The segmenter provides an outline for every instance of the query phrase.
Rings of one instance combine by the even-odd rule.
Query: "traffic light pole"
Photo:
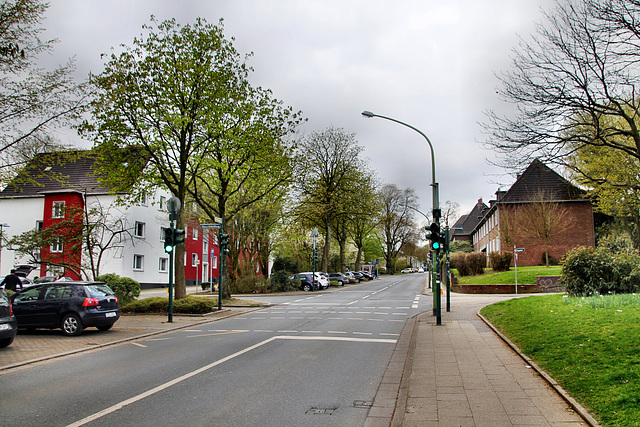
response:
[[[173,305],[174,283],[174,259],[175,245],[169,254],[169,284],[168,291],[169,295],[168,308],[168,321],[169,323],[173,322]],[[174,221],[174,215],[172,212],[170,215],[170,228],[172,236],[175,234]]]

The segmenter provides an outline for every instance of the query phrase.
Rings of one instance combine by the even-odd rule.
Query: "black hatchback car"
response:
[[[17,329],[17,322],[15,317],[13,314],[10,300],[4,289],[0,289],[0,349],[9,346],[13,341],[16,335]]]
[[[66,281],[47,283],[31,287],[15,294],[12,298],[12,307],[18,323],[18,328],[24,328],[28,329],[43,328],[53,329],[60,328],[65,335],[72,336],[80,335],[86,327],[96,327],[102,331],[109,330],[120,317],[120,312],[116,294],[103,282],[80,282]]]

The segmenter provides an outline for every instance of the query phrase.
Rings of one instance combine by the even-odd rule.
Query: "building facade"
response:
[[[98,268],[100,274],[113,273],[136,280],[144,287],[164,286],[168,285],[169,255],[163,251],[164,228],[170,226],[166,202],[171,194],[159,188],[138,201],[127,200],[128,194],[113,195],[101,185],[94,172],[95,155],[88,150],[64,157],[57,154],[40,155],[11,183],[0,192],[0,219],[3,242],[30,230],[55,230],[54,234],[61,236],[41,248],[39,253],[22,256],[3,243],[0,252],[0,275],[6,275],[17,265],[38,263],[39,268],[29,277],[61,274],[76,279],[94,279],[87,275],[88,266],[93,262]],[[197,222],[187,224],[185,236],[185,275],[188,286],[219,277],[218,264],[217,231],[201,228]],[[90,224],[100,226],[95,231],[97,242],[93,258],[87,255],[88,242],[81,237]],[[125,199],[126,204],[118,203]]]

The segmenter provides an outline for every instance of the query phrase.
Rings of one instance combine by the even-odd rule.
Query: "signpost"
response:
[[[171,246],[169,253],[168,251],[169,259],[169,285],[168,322],[171,324],[173,316],[173,306],[174,284],[174,258],[175,246]],[[171,244],[175,245],[175,223],[179,211],[181,207],[181,203],[179,199],[174,196],[167,201],[167,205],[169,212],[169,219],[171,235]],[[165,241],[165,252],[169,249]]]
[[[524,252],[525,248],[517,248],[515,244],[514,245],[514,257],[515,277],[515,291],[516,295],[518,292],[518,288],[517,269],[517,265],[518,253]]]

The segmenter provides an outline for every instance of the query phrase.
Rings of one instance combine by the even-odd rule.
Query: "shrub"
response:
[[[468,253],[473,252],[473,246],[470,242],[466,241],[454,241],[449,243],[449,249],[451,253],[460,252],[464,252]]]
[[[489,253],[489,258],[491,266],[494,271],[509,271],[510,269],[511,263],[513,259],[513,252],[502,251],[500,252],[493,252]]]
[[[136,299],[140,294],[140,284],[136,281],[130,278],[120,276],[116,274],[110,273],[101,275],[96,278],[97,281],[104,282],[112,289],[118,298],[119,304],[124,305]]]
[[[295,286],[289,278],[289,274],[284,271],[277,271],[272,274],[270,279],[268,287],[270,292],[285,292],[295,290]]]
[[[291,273],[299,273],[299,265],[298,261],[288,257],[283,257],[279,256],[275,258],[272,268],[272,272],[283,271]]]
[[[231,284],[231,293],[265,293],[267,290],[267,281],[261,276],[252,275],[250,276],[240,278]]]
[[[462,276],[467,276],[471,274],[469,267],[466,261],[466,253],[462,252],[458,252],[450,255],[450,264],[451,268],[456,269],[459,276],[464,277]]]
[[[470,269],[472,275],[477,275],[484,274],[484,269],[486,266],[486,255],[481,252],[474,252],[466,254],[466,259]]]
[[[188,296],[182,299],[174,301],[173,312],[180,314],[204,314],[217,310],[217,299],[191,296]],[[123,306],[121,310],[127,313],[168,313],[168,299],[163,297],[153,297],[134,301]]]
[[[640,261],[640,256],[636,254],[623,253],[615,254],[610,253],[606,247],[597,249],[593,248],[578,247],[564,254],[560,282],[565,286],[569,294],[578,296],[598,294],[614,294],[635,292],[640,289],[640,272],[638,268]]]

